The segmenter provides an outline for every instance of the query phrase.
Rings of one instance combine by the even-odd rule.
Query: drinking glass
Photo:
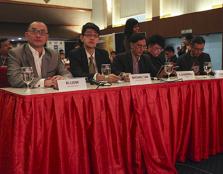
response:
[[[212,66],[211,62],[204,62],[204,70],[207,74],[207,78],[209,75],[209,74],[212,70]]]
[[[101,67],[101,72],[103,76],[104,74],[106,80],[107,77],[108,79],[108,77],[111,73],[111,65],[109,64],[102,64]]]
[[[171,62],[166,62],[164,66],[164,70],[165,72],[168,76],[167,82],[168,81],[170,80],[170,75],[173,71],[173,63]]]
[[[23,80],[26,84],[28,90],[29,89],[29,85],[32,81],[34,79],[34,75],[32,67],[21,67],[21,71],[23,79]]]

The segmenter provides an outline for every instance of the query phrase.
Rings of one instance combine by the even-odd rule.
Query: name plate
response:
[[[191,80],[195,79],[195,75],[193,71],[176,71],[177,77],[178,79],[187,80]]]
[[[133,74],[129,75],[130,80],[130,84],[133,85],[146,84],[150,84],[152,83],[151,78],[149,73],[144,73],[146,74]]]
[[[75,79],[60,80],[56,81],[58,82],[58,87],[59,91],[70,91],[83,90],[87,89],[87,87],[86,83],[85,78],[73,78]]]
[[[215,70],[215,77],[218,78],[223,78],[223,70]]]

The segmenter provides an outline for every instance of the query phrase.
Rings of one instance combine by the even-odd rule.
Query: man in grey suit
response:
[[[28,43],[14,49],[10,50],[9,54],[8,65],[8,80],[12,87],[25,87],[25,83],[24,83],[22,78],[21,67],[32,67],[34,74],[34,79],[30,85],[32,87],[57,87],[57,81],[66,78],[70,78],[73,76],[65,69],[64,65],[59,58],[58,54],[52,50],[44,47],[48,39],[48,28],[43,22],[35,21],[30,24],[27,31],[24,33]]]

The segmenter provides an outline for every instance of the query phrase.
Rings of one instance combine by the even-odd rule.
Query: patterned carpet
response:
[[[222,174],[223,172],[223,154],[220,154],[216,155],[211,157],[210,156],[208,160],[204,160],[200,162],[196,162],[188,161],[184,163],[176,163],[176,167],[179,173],[180,174]]]

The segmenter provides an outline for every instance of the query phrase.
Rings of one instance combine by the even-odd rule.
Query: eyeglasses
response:
[[[136,44],[137,48],[143,49],[147,49],[147,46],[145,45]]]
[[[204,51],[204,48],[197,48],[193,47],[191,48],[197,51],[202,52]]]
[[[45,36],[49,33],[44,30],[31,29],[27,31],[31,32],[34,36],[35,35],[39,34],[41,36]]]
[[[94,38],[98,38],[100,36],[97,34],[93,34],[88,33],[84,34],[84,36],[89,38],[93,37]]]

